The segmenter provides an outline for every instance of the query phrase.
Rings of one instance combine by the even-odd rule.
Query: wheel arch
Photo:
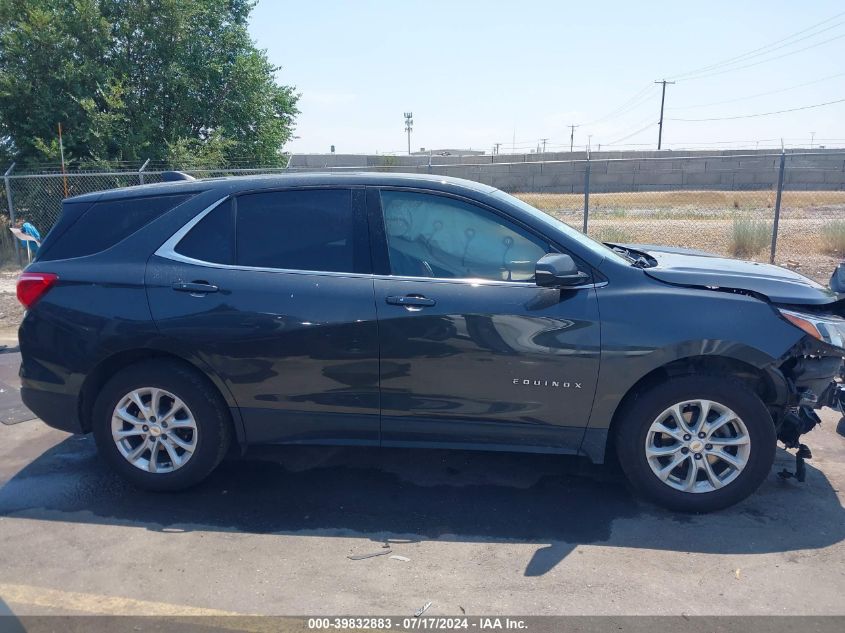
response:
[[[711,355],[698,355],[679,358],[655,368],[643,376],[628,389],[615,408],[608,427],[604,449],[606,458],[615,456],[615,438],[626,411],[639,395],[656,385],[675,377],[702,374],[729,376],[739,380],[760,397],[762,401],[772,413],[786,405],[788,397],[788,385],[786,379],[776,367],[770,366],[761,368],[734,357]]]
[[[230,391],[217,374],[200,361],[193,361],[170,351],[149,347],[151,348],[136,348],[119,351],[103,358],[89,371],[80,389],[79,408],[79,416],[84,432],[90,432],[92,427],[92,416],[94,403],[103,385],[116,373],[139,362],[156,359],[171,360],[200,373],[215,389],[219,393],[229,408],[237,442],[240,446],[245,446],[245,434],[242,420],[238,408]]]

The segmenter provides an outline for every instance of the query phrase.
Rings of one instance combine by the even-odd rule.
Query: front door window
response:
[[[444,279],[476,279],[529,282],[534,281],[534,265],[548,250],[547,245],[493,213],[471,204],[451,198],[421,193],[386,190],[381,193],[391,272],[395,275]]]

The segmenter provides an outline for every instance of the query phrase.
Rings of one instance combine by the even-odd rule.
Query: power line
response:
[[[785,92],[799,88],[820,83],[824,81],[845,75],[845,72],[841,72],[818,79],[780,89],[746,96],[732,99],[701,104],[671,107],[666,110],[682,110],[693,109],[738,102],[764,96]]]
[[[655,124],[652,122],[642,128],[635,131],[630,134],[610,143],[603,143],[603,145],[610,146],[620,144],[621,142],[633,137],[645,131]]]
[[[704,74],[717,69],[723,66],[733,66],[741,62],[758,57],[763,56],[778,50],[792,46],[797,43],[817,36],[823,33],[843,25],[845,21],[843,21],[821,30],[791,42],[786,43],[755,54],[742,57],[733,62],[729,63],[715,64],[708,69],[693,73],[687,73],[686,76]],[[792,54],[792,52],[786,54]]]
[[[746,64],[740,63],[754,58],[769,54],[777,50],[791,46],[840,26],[845,22],[840,22],[819,30],[819,27],[829,23],[844,15],[845,12],[841,12],[826,19],[778,40],[735,56],[673,76],[675,78],[683,77],[687,80],[699,79],[759,65],[820,46],[845,36],[841,35],[778,55]],[[655,86],[651,84],[642,89],[609,113],[584,125],[588,126],[627,114],[645,103],[650,95],[650,89]],[[662,147],[663,112],[665,101],[665,82],[654,82],[662,83],[661,110],[658,137],[658,148]],[[649,125],[613,142],[618,143],[648,129]],[[845,74],[841,73],[803,85],[808,85]],[[802,86],[795,86],[787,89],[771,92],[775,93]],[[727,102],[740,101],[745,98],[738,98]],[[766,116],[767,112],[762,114],[753,116]],[[664,120],[685,120],[667,118]],[[725,66],[733,66],[728,68],[721,68]]]
[[[630,98],[600,118],[590,121],[584,124],[586,126],[591,126],[604,121],[621,116],[635,109],[644,103],[649,92],[654,88],[654,84],[649,84],[636,93]]]
[[[635,129],[639,130],[642,125],[648,123],[649,126],[654,124],[653,114],[650,114],[643,118],[642,118],[631,124],[623,127],[619,127],[612,130],[614,136],[621,134],[628,134],[628,130]],[[602,145],[609,145],[603,142]],[[610,134],[606,134],[605,136],[610,136]]]
[[[845,15],[845,12],[841,12],[801,30],[757,48],[735,56],[712,64],[671,76],[676,79],[709,71],[723,65],[727,65],[776,50],[803,40],[835,27],[829,27],[823,30],[787,44],[786,42],[793,39],[798,36],[813,30],[820,26]]]
[[[773,115],[803,110],[811,109],[839,103],[845,102],[845,98],[816,104],[776,111],[743,115],[724,117],[694,119],[674,118],[666,119],[672,121],[699,122],[729,120],[753,118]]]
[[[833,41],[845,38],[845,33],[805,47],[776,56],[765,59],[749,64],[728,68],[710,73],[687,77],[678,81],[689,81],[711,77],[735,71],[753,67],[766,63],[780,59],[808,50],[818,47]]]

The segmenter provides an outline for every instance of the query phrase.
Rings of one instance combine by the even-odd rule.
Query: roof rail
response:
[[[162,182],[189,181],[196,180],[193,176],[180,171],[166,171],[161,173],[161,178]]]

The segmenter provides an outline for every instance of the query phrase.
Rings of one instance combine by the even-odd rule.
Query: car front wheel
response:
[[[739,382],[713,376],[683,376],[666,381],[639,395],[623,413],[618,425],[616,448],[621,465],[634,488],[657,503],[670,509],[691,512],[709,512],[733,505],[755,491],[770,472],[774,457],[776,435],[771,416],[759,397]]]

